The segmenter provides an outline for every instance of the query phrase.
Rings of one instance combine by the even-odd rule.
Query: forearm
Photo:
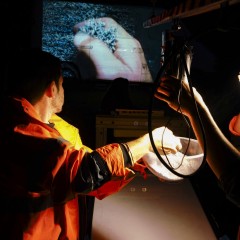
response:
[[[150,144],[150,138],[145,135],[135,140],[125,143],[125,145],[127,148],[130,156],[132,160],[133,165],[141,159],[145,154],[149,152]]]
[[[174,135],[172,131],[169,129],[163,126],[155,129],[152,132],[152,139],[154,142],[155,147],[159,154],[168,153],[176,153],[181,147],[180,139]],[[144,155],[154,151],[153,148],[152,143],[151,143],[149,134],[146,134],[141,137],[135,140],[126,143],[127,147],[129,148],[129,152],[132,158],[132,160],[133,164],[134,164],[140,160]]]
[[[209,165],[219,180],[226,172],[231,171],[231,169],[235,167],[235,162],[240,160],[240,156],[237,150],[223,134],[219,127],[218,127],[209,110],[205,104],[199,105],[199,111],[200,117],[204,131],[206,142],[207,149],[206,150],[207,157],[207,161]],[[204,140],[201,126],[198,118],[196,113],[192,113],[189,117],[192,126],[195,134],[200,143],[203,149],[204,145]]]

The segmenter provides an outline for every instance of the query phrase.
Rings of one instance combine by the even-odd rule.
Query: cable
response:
[[[191,80],[186,61],[185,57],[186,53],[189,49],[186,44],[186,42],[183,42],[185,43],[178,48],[172,48],[170,53],[162,67],[158,73],[155,81],[154,84],[153,92],[148,112],[148,129],[149,135],[153,150],[163,165],[170,171],[174,174],[180,177],[185,178],[192,176],[194,174],[205,164],[206,160],[206,144],[205,133],[203,125],[198,111],[196,101],[195,103],[194,93],[192,87],[192,80]],[[188,132],[189,138],[188,146],[187,147],[186,151],[183,156],[181,163],[178,167],[174,169],[171,165],[168,159],[163,147],[162,148],[166,158],[169,165],[166,163],[159,153],[155,145],[152,134],[152,126],[151,122],[152,118],[152,111],[154,96],[155,91],[159,84],[159,79],[161,82],[161,79],[167,68],[169,64],[174,58],[179,59],[178,67],[177,71],[182,75],[184,71],[185,71],[187,78],[189,82],[190,91],[195,105],[195,108],[199,123],[200,124],[203,136],[204,147],[203,152],[204,154],[203,159],[201,164],[196,171],[190,174],[185,175],[180,173],[176,171],[181,165],[186,154],[188,147],[190,143],[190,129]],[[181,101],[180,103],[181,95],[181,87],[178,95],[179,107],[179,111],[188,127],[189,130],[190,126],[186,118],[183,114],[181,110]],[[165,126],[166,128],[170,121],[170,120],[169,120]],[[181,85],[183,80],[181,78]],[[162,141],[163,143],[163,138]]]

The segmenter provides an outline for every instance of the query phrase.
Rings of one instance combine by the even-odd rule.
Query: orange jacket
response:
[[[123,153],[119,144],[112,144],[99,148],[94,151],[84,146],[79,139],[72,144],[61,136],[61,124],[57,127],[59,131],[52,126],[41,122],[31,104],[24,99],[14,99],[11,103],[7,105],[1,118],[1,140],[0,145],[2,156],[7,156],[1,158],[0,180],[1,188],[0,229],[0,235],[2,239],[47,240],[63,239],[78,240],[82,230],[79,224],[79,216],[78,195],[85,195],[93,196],[101,199],[118,191],[128,183],[134,177],[134,171],[124,165],[124,160]],[[139,170],[143,172],[145,167],[140,165]],[[55,119],[62,121],[60,117]],[[74,131],[77,129],[69,127]]]
[[[236,116],[238,115],[234,116],[231,120],[229,124],[229,129],[232,134],[236,136],[240,136],[240,132],[237,132],[235,129],[235,125],[237,121],[238,116]]]

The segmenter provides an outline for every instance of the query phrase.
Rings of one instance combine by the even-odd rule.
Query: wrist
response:
[[[127,153],[127,155],[126,159],[124,158],[126,160],[125,162],[125,166],[130,167],[128,166],[133,166],[134,164],[133,156],[131,151],[127,143],[120,143],[120,146],[123,146],[125,150],[126,151],[124,151],[126,155]]]
[[[150,140],[148,134],[147,134],[143,136],[138,138],[138,139],[125,143],[124,143],[129,150],[129,154],[131,154],[133,164],[140,160],[143,156],[145,154],[149,152],[150,150],[150,145],[151,147]]]

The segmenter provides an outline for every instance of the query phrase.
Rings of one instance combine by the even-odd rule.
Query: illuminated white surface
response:
[[[146,181],[140,176],[137,177],[119,192],[102,200],[95,200],[95,204],[93,220],[93,240],[182,240],[216,240],[215,235],[189,181],[185,179],[182,181],[175,183],[160,182],[155,176],[151,174]]]
[[[183,137],[179,137],[182,144],[182,149],[175,154],[171,153],[165,155],[161,155],[163,161],[172,169],[176,172],[185,176],[193,174],[199,169],[204,159],[204,155],[200,145],[196,139],[190,139]],[[143,161],[150,171],[156,176],[163,180],[176,181],[183,179],[183,178],[176,175],[166,168],[159,159],[155,153],[151,152],[143,156]]]

